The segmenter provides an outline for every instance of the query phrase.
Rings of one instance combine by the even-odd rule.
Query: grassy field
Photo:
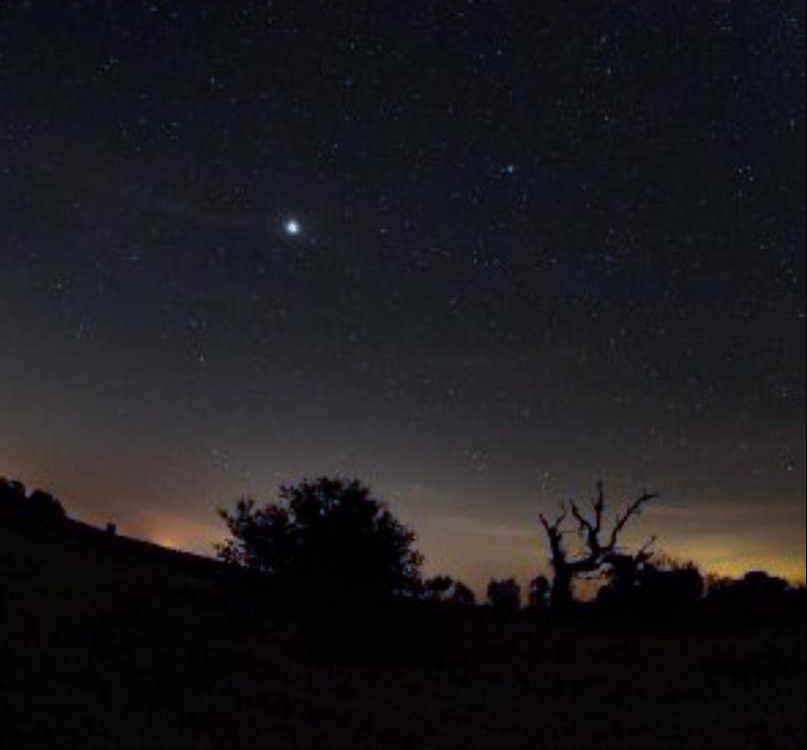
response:
[[[0,517],[0,747],[334,747],[385,747],[796,748],[805,746],[805,627],[774,630],[630,633],[541,628],[529,622],[499,623],[482,616],[431,616],[429,628],[437,657],[392,667],[327,663],[307,658],[293,647],[295,625],[280,617],[239,604],[239,582],[214,564],[72,526],[66,532],[18,525]]]

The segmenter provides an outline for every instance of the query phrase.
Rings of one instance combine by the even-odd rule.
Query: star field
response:
[[[584,9],[565,2],[534,3],[45,2],[5,2],[0,12],[0,308],[0,470],[62,491],[77,516],[117,518],[123,530],[199,550],[221,535],[212,509],[250,491],[266,497],[278,482],[326,472],[360,474],[416,529],[430,565],[478,583],[497,573],[526,575],[543,562],[537,512],[604,477],[616,493],[652,485],[666,500],[646,518],[672,551],[723,571],[762,565],[804,577],[805,203],[804,7],[798,3],[605,2]]]

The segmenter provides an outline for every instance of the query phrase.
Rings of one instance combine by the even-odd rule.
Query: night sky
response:
[[[647,485],[663,498],[642,516],[641,534],[658,533],[664,550],[726,573],[757,566],[805,578],[805,11],[803,2],[467,2],[4,1],[0,15],[0,472],[56,491],[74,517],[118,522],[121,532],[207,553],[225,531],[213,512],[247,492],[269,500],[278,483],[328,473],[361,476],[416,530],[430,571],[451,573],[478,587],[495,574],[529,578],[546,559],[537,516],[568,496],[587,495],[601,476],[620,504]]]

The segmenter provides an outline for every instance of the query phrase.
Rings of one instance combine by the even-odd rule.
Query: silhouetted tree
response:
[[[780,577],[771,575],[764,571],[751,571],[746,573],[742,579],[736,584],[739,588],[747,592],[752,595],[774,598],[782,595],[788,590],[789,584],[785,579]]]
[[[424,596],[427,601],[438,602],[445,602],[454,584],[454,580],[448,576],[439,575],[425,580],[424,585]]]
[[[695,563],[690,562],[681,564],[674,563],[665,567],[652,564],[644,565],[640,581],[640,588],[644,595],[644,599],[657,609],[680,610],[690,607],[696,603],[702,598],[705,588],[704,577]]]
[[[519,584],[512,578],[500,580],[491,580],[487,588],[487,594],[489,603],[496,612],[503,613],[511,613],[519,611],[521,604],[521,590]]]
[[[50,493],[37,489],[30,494],[25,504],[28,512],[34,517],[39,520],[51,523],[57,523],[66,519],[66,514],[60,501]]]
[[[62,505],[59,500],[49,493],[38,489],[34,490],[26,497],[26,489],[23,483],[0,476],[0,508],[7,508],[37,521],[50,523],[63,521],[67,516]]]
[[[732,623],[753,623],[776,622],[792,618],[805,619],[805,592],[803,587],[791,586],[785,579],[760,571],[751,571],[739,579],[720,578],[711,580],[705,603],[707,615]]]
[[[550,559],[554,573],[551,597],[552,608],[563,609],[571,604],[573,597],[572,589],[575,580],[578,576],[600,572],[611,560],[616,553],[620,535],[634,516],[639,515],[643,506],[658,495],[646,492],[627,506],[626,510],[616,518],[609,533],[604,530],[606,504],[603,482],[598,482],[596,498],[591,501],[592,515],[586,516],[574,501],[561,505],[561,513],[552,523],[541,513],[540,521],[546,532],[550,549]],[[576,522],[578,535],[583,542],[583,550],[578,557],[571,558],[562,538],[571,532],[563,526],[570,514]]]
[[[695,563],[683,563],[663,558],[655,559],[644,553],[636,555],[613,555],[609,563],[608,582],[598,593],[597,601],[613,610],[632,616],[671,618],[683,615],[702,598],[705,587],[704,578]]]
[[[543,612],[547,610],[549,606],[549,600],[551,593],[551,584],[546,576],[540,575],[530,581],[528,596],[528,608],[534,612]]]
[[[607,569],[603,571],[602,575],[608,582],[599,592],[601,599],[608,597],[614,598],[632,593],[640,584],[643,571],[652,556],[644,547],[640,552],[632,554],[617,552],[611,553],[603,564]]]
[[[232,511],[220,510],[220,515],[227,525],[232,537],[217,548],[220,559],[272,576],[283,590],[298,599],[310,598],[322,602],[353,604],[416,594],[420,587],[421,556],[414,547],[414,534],[391,514],[384,504],[372,496],[369,489],[359,482],[325,477],[280,488],[278,500],[259,508],[252,498],[240,499]]]
[[[448,602],[456,606],[467,607],[474,607],[476,604],[476,597],[473,591],[466,585],[459,581],[455,581],[453,589],[449,595]]]
[[[0,508],[6,508],[18,510],[22,510],[26,497],[25,485],[21,482],[4,477],[0,477]]]
[[[461,582],[455,580],[449,576],[438,576],[427,579],[424,583],[424,597],[427,601],[462,606],[475,606],[476,599],[472,590]]]

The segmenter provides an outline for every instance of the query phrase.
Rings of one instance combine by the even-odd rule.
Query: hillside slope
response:
[[[4,746],[205,747],[447,746],[460,747],[803,747],[805,743],[805,634],[803,628],[760,632],[598,633],[541,629],[530,623],[492,623],[482,617],[435,620],[433,627],[443,658],[415,666],[377,667],[315,663],[291,648],[294,626],[282,617],[246,605],[263,587],[213,562],[106,535],[78,523],[52,530],[0,517],[0,722]]]

